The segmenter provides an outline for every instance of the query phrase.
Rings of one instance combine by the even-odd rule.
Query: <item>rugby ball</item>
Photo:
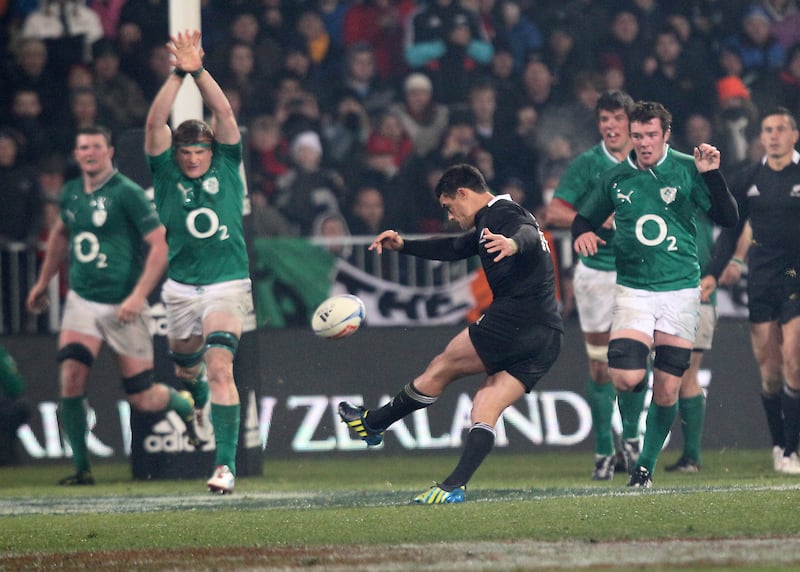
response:
[[[351,335],[357,331],[365,318],[365,307],[363,301],[356,296],[347,294],[332,296],[320,304],[314,312],[311,323],[311,327],[317,336],[328,339],[334,339],[343,338]]]

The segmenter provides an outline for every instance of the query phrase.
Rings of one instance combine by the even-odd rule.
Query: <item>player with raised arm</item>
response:
[[[243,143],[232,107],[219,85],[203,65],[199,31],[187,31],[173,35],[167,46],[175,60],[175,69],[154,98],[146,120],[145,151],[153,177],[156,208],[166,228],[169,251],[168,278],[162,289],[162,298],[166,306],[169,347],[177,376],[189,384],[197,395],[203,395],[206,375],[210,387],[211,417],[216,447],[215,469],[207,484],[210,491],[225,494],[234,491],[240,418],[240,400],[234,377],[233,364],[246,317],[253,309],[248,259],[243,228],[244,183],[240,173]],[[201,120],[185,120],[172,132],[168,122],[177,94],[185,79],[196,84],[206,105],[213,113],[212,126]]]
[[[653,375],[653,393],[642,450],[627,486],[648,488],[652,486],[652,475],[661,449],[675,419],[681,378],[689,366],[691,351],[695,338],[700,307],[700,271],[697,254],[695,218],[699,209],[707,212],[711,220],[723,226],[732,226],[739,220],[736,204],[719,169],[721,153],[707,142],[694,149],[694,157],[672,150],[668,144],[671,131],[671,115],[660,103],[637,101],[629,116],[633,150],[626,161],[606,172],[601,179],[599,189],[579,211],[572,225],[575,251],[585,256],[594,255],[604,240],[595,233],[613,212],[617,231],[614,239],[617,274],[617,283],[608,353],[609,373],[618,391],[632,391],[643,384],[649,354],[654,348]]]
[[[386,248],[433,260],[455,260],[479,256],[494,297],[493,302],[480,318],[454,337],[442,352],[432,360],[424,372],[403,387],[389,403],[374,410],[343,402],[339,403],[339,415],[369,446],[382,443],[384,430],[414,411],[431,406],[452,382],[473,374],[486,374],[473,399],[470,428],[460,460],[451,474],[414,499],[415,503],[432,504],[464,502],[467,483],[494,446],[496,424],[504,410],[533,388],[552,366],[560,352],[564,329],[555,298],[554,270],[548,244],[533,215],[511,200],[509,195],[493,196],[479,170],[461,163],[447,169],[435,188],[440,204],[465,233],[459,235],[410,240],[393,230],[384,231],[376,237],[369,249],[380,252]]]
[[[94,481],[88,454],[86,397],[90,369],[104,342],[115,352],[122,377],[123,387],[132,406],[142,412],[176,411],[186,424],[190,443],[197,448],[203,443],[194,432],[194,403],[188,392],[179,393],[170,387],[154,381],[152,336],[146,320],[147,298],[162,277],[167,261],[165,230],[142,188],[120,173],[112,163],[114,152],[110,132],[103,127],[81,128],[76,135],[74,157],[82,174],[64,185],[61,196],[61,215],[50,232],[44,261],[37,280],[26,299],[29,311],[39,313],[48,306],[48,287],[65,257],[69,255],[69,291],[65,304],[58,344],[60,387],[60,419],[73,451],[72,461],[77,473],[60,480],[61,485],[93,485]],[[145,258],[143,253],[145,244],[149,249]]]
[[[577,309],[589,361],[590,376],[586,383],[587,393],[595,435],[595,453],[592,480],[609,480],[613,478],[617,461],[612,423],[615,401],[618,401],[622,425],[621,454],[626,471],[635,466],[639,453],[639,422],[644,405],[645,391],[617,393],[609,376],[607,354],[616,280],[616,271],[613,247],[614,225],[611,217],[597,233],[606,241],[594,256],[581,256],[574,269],[574,290]],[[602,93],[596,104],[597,124],[602,140],[571,162],[562,176],[547,210],[548,225],[564,228],[570,228],[579,209],[596,190],[602,173],[626,159],[632,148],[629,131],[628,114],[634,103],[629,95],[616,89]]]

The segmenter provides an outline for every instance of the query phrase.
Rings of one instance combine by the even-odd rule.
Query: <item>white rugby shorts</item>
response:
[[[711,349],[715,330],[717,322],[717,316],[716,307],[712,304],[701,304],[698,327],[693,349],[706,351]]]
[[[581,330],[586,333],[600,333],[610,331],[612,323],[616,280],[616,272],[596,270],[584,265],[581,260],[575,266],[573,277],[573,284],[575,299]]]
[[[165,305],[167,320],[167,335],[173,339],[185,339],[193,335],[203,335],[203,322],[209,314],[217,312],[226,313],[238,319],[240,323],[244,323],[246,317],[254,312],[251,280],[247,278],[199,286],[183,284],[170,279],[165,282],[162,288],[161,298]]]
[[[657,331],[676,336],[694,342],[697,331],[701,304],[699,287],[661,292],[655,292],[616,285],[612,332],[629,329],[637,330],[651,336]]]
[[[149,361],[153,361],[153,344],[151,331],[148,326],[149,314],[147,307],[140,313],[134,321],[127,323],[120,322],[117,316],[120,305],[95,302],[84,299],[71,289],[67,294],[61,326],[61,330],[70,330],[91,336],[105,341],[117,355],[125,356]]]

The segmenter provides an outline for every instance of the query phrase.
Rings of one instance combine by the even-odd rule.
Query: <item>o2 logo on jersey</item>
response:
[[[635,236],[640,243],[646,246],[658,246],[667,240],[668,243],[667,250],[672,251],[677,251],[677,239],[673,236],[668,235],[668,226],[665,220],[660,216],[653,214],[648,214],[639,218],[636,223],[635,230]],[[645,235],[644,226],[649,222],[655,223],[658,232],[651,239]]]
[[[230,237],[227,225],[220,225],[219,217],[215,211],[207,207],[202,207],[189,212],[186,218],[186,226],[189,233],[194,237],[200,239],[206,239],[211,237],[218,233],[220,240],[225,240]]]
[[[100,243],[96,236],[91,232],[85,231],[76,235],[73,240],[73,253],[76,260],[81,263],[88,264],[96,262],[96,268],[106,268],[108,265],[106,253],[100,253]]]

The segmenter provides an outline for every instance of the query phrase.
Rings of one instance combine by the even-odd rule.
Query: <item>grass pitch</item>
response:
[[[289,460],[266,460],[263,477],[239,478],[234,496],[218,497],[205,493],[203,480],[132,482],[128,465],[100,463],[93,471],[98,483],[95,487],[59,487],[53,483],[72,470],[69,466],[0,468],[0,570],[75,568],[113,570],[422,570],[639,569],[652,566],[667,569],[718,570],[736,568],[744,570],[800,569],[800,477],[774,473],[767,448],[757,451],[706,451],[700,474],[668,474],[661,469],[678,455],[666,451],[654,476],[655,488],[648,491],[626,489],[627,476],[618,474],[611,482],[591,482],[591,453],[492,454],[473,477],[464,505],[422,506],[408,504],[413,496],[447,475],[458,459],[453,455],[384,456],[368,452],[335,459],[312,457]]]

